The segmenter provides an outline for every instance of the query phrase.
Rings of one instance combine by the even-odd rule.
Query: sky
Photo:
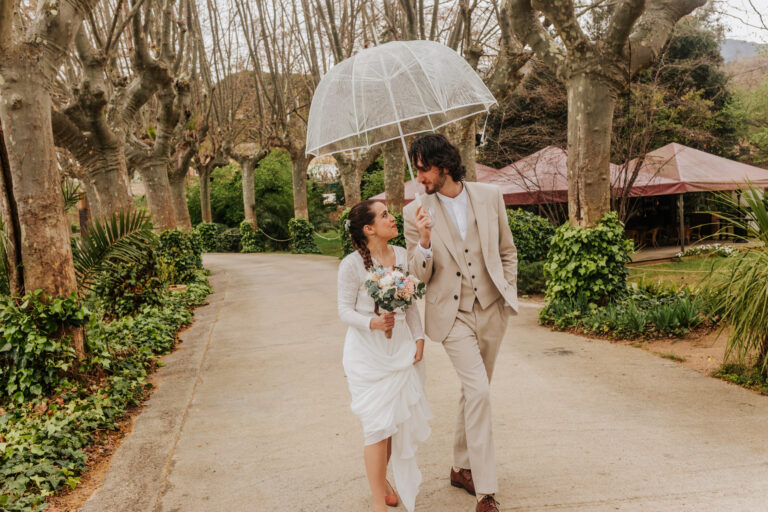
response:
[[[768,43],[768,30],[752,27],[748,25],[761,26],[760,17],[750,5],[749,0],[722,0],[722,9],[726,14],[722,20],[727,28],[726,33],[726,37],[765,44]],[[751,3],[761,12],[766,25],[768,25],[768,0],[751,0]]]

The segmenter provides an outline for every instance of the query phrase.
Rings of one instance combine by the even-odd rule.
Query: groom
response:
[[[500,344],[510,315],[517,313],[517,253],[509,227],[502,194],[498,186],[464,182],[465,171],[458,151],[443,135],[431,134],[420,138],[410,146],[409,157],[418,174],[417,180],[427,191],[420,207],[415,200],[403,209],[409,270],[427,285],[425,320],[426,333],[434,341],[441,342],[453,365],[462,385],[454,444],[454,465],[450,472],[450,484],[477,496],[476,512],[498,512],[498,503],[495,499],[498,485],[492,430],[489,386]]]

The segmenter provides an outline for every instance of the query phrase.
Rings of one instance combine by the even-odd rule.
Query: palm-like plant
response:
[[[764,374],[768,368],[768,201],[762,192],[749,185],[747,189],[741,191],[741,200],[724,194],[717,197],[717,201],[724,211],[711,213],[747,234],[745,238],[761,241],[763,246],[730,257],[727,263],[716,272],[711,273],[705,281],[711,309],[723,318],[723,329],[730,328],[725,357],[735,354],[742,365],[751,356],[756,356],[756,363]]]
[[[708,281],[709,287],[708,293],[711,310],[720,315],[723,321],[723,329],[729,328],[729,337],[726,349],[726,358],[735,353],[740,363],[746,362],[750,356],[756,355],[756,362],[764,374],[768,368],[768,252],[764,248],[733,255],[719,272],[710,274]]]
[[[93,222],[75,245],[73,252],[74,264],[79,286],[88,290],[97,274],[117,264],[134,262],[139,260],[152,248],[156,241],[156,237],[148,214],[143,209],[132,212],[125,212],[113,213],[110,217],[100,221]]]
[[[65,203],[65,208],[68,212],[72,208],[77,205],[77,202],[81,200],[84,194],[80,188],[80,184],[71,179],[67,179],[62,182],[61,188]]]

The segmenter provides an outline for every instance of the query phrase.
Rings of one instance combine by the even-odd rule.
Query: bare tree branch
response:
[[[559,76],[563,76],[566,57],[564,52],[539,21],[531,5],[531,0],[502,0],[502,10],[506,4],[509,8],[509,12],[514,14],[509,17],[512,26],[519,39],[529,45],[539,57],[551,67]]]
[[[645,0],[623,0],[615,9],[604,37],[605,44],[609,49],[615,53],[620,53],[625,46],[628,38],[636,22],[643,13],[645,6]]]
[[[662,49],[678,20],[695,9],[704,5],[707,0],[649,0],[646,10],[636,25],[636,29],[629,38],[631,49],[631,70],[632,74],[648,66],[657,59]]]

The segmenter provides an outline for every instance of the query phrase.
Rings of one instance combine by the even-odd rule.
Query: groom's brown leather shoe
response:
[[[475,489],[470,469],[460,469],[457,473],[451,467],[450,478],[450,482],[452,486],[465,489],[470,494],[474,496],[476,495]]]
[[[495,499],[493,495],[486,495],[478,502],[476,508],[476,512],[499,512],[498,503]]]

